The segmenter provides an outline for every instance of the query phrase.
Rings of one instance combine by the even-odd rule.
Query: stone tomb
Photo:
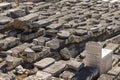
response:
[[[66,65],[65,61],[59,61],[54,64],[44,69],[43,71],[47,72],[53,75],[54,76],[58,75],[59,74],[64,70]]]
[[[72,60],[68,63],[67,64],[68,68],[75,70],[79,70],[83,68],[84,66],[85,65],[81,62],[79,62],[75,60]]]
[[[55,62],[56,61],[52,58],[45,58],[35,63],[34,65],[40,69],[43,69],[49,66]]]
[[[13,57],[8,55],[6,59],[7,69],[8,70],[10,70],[21,64],[23,61],[23,59],[21,58]]]
[[[102,47],[99,43],[93,42],[88,42],[86,45],[86,49],[84,50],[88,53],[86,53],[86,58],[84,60],[86,66],[95,67],[99,69],[100,74],[105,73],[112,68],[112,57],[113,51],[108,49],[102,48]]]

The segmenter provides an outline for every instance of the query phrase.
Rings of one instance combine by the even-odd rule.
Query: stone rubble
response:
[[[120,18],[120,1],[114,0],[68,0],[10,0],[0,0],[0,80],[94,80],[119,80],[120,74],[120,22],[119,24]]]

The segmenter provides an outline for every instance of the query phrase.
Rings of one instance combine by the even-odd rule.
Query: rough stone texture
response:
[[[10,70],[21,64],[23,61],[23,60],[24,59],[15,57],[9,56],[7,56],[6,61],[7,66],[7,70]]]
[[[53,39],[53,40],[46,42],[46,46],[51,48],[52,49],[56,50],[57,49],[62,45],[64,45],[64,41],[59,39]]]
[[[40,79],[47,80],[62,80],[61,78],[68,80],[74,79],[73,75],[75,72],[75,78],[79,80],[81,79],[86,80],[90,80],[96,76],[96,75],[105,77],[103,75],[98,75],[100,70],[93,68],[87,68],[82,66],[85,60],[87,57],[87,62],[91,64],[91,65],[95,65],[100,62],[100,61],[97,55],[104,56],[99,54],[103,51],[100,49],[104,48],[103,53],[107,49],[111,49],[114,53],[104,58],[102,65],[102,70],[112,67],[112,69],[108,71],[105,75],[113,77],[114,74],[114,80],[119,78],[118,74],[119,68],[115,66],[118,65],[120,57],[119,58],[120,50],[120,22],[120,3],[116,0],[87,0],[49,0],[0,0],[0,73],[6,73],[6,78],[13,80],[36,80]],[[14,71],[14,79],[9,78],[8,76],[13,73]],[[14,61],[14,60],[23,59],[22,65],[18,61]],[[86,42],[91,41],[100,42],[97,44],[91,43]],[[12,58],[5,61],[9,54]],[[44,59],[51,57],[52,61]],[[49,74],[53,74],[48,78],[46,76]],[[112,62],[112,55],[113,55],[114,62]],[[8,66],[12,69],[7,70]],[[86,50],[85,49],[85,44],[87,43]],[[34,64],[41,62],[35,66]],[[39,75],[36,76],[37,71]],[[43,78],[39,77],[40,74]],[[44,79],[45,77],[48,79]],[[110,65],[113,64],[113,66]]]
[[[0,19],[0,25],[3,25],[9,23],[12,19],[12,18],[4,16],[1,16]]]
[[[59,61],[49,67],[43,70],[44,71],[49,73],[53,75],[53,76],[56,75],[60,74],[64,69],[66,65],[67,64],[63,61]]]
[[[109,69],[108,74],[116,76],[117,75],[120,73],[120,67],[118,66],[113,67],[110,71]]]
[[[75,70],[79,70],[83,68],[84,66],[85,65],[81,62],[79,62],[75,60],[71,60],[71,61],[67,63],[67,67],[72,69]]]
[[[96,80],[113,80],[114,78],[115,77],[110,75],[104,74],[103,74]]]
[[[64,71],[61,75],[60,73],[60,77],[66,80],[72,80],[75,74],[74,72],[70,71]]]
[[[26,70],[27,69],[25,69],[20,65],[21,66],[17,66],[15,69],[16,73],[19,74],[24,74]]]
[[[69,50],[66,48],[65,48],[61,50],[60,53],[63,58],[63,59],[68,60],[72,57],[71,56]]]
[[[1,49],[5,50],[9,48],[11,48],[15,46],[20,44],[20,39],[18,38],[13,37],[9,37],[7,38],[6,38],[2,40],[0,40]]]
[[[70,36],[70,32],[63,30],[59,32],[58,31],[58,35],[57,33],[58,37],[63,38],[68,38]]]
[[[40,69],[44,69],[44,68],[48,67],[54,63],[56,61],[52,58],[45,58],[41,60],[33,64]]]
[[[49,38],[44,37],[40,37],[35,39],[34,38],[33,42],[35,45],[39,45],[44,46],[45,44],[45,42],[49,41]]]
[[[18,46],[17,46],[7,51],[7,53],[13,56],[16,56],[17,57],[21,55],[21,54],[24,50],[26,48],[30,46],[30,44],[26,43],[23,44]]]
[[[12,75],[1,73],[0,74],[0,79],[3,80],[16,80],[16,78]]]
[[[35,76],[36,78],[34,79],[39,79],[46,80],[51,77],[51,74],[45,72],[39,71],[38,71]]]

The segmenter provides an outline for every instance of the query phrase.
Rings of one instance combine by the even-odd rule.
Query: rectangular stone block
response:
[[[47,72],[53,75],[54,76],[60,74],[64,69],[66,65],[67,64],[63,61],[59,61],[55,63],[47,68],[46,67],[43,71]]]
[[[52,58],[45,58],[41,60],[33,64],[40,69],[44,69],[44,68],[48,67],[54,63],[56,61]]]
[[[79,70],[83,68],[84,66],[85,65],[81,62],[79,62],[75,60],[71,60],[71,61],[67,63],[67,67],[74,70]]]
[[[30,47],[30,44],[26,43],[23,44],[18,46],[17,46],[5,52],[8,54],[16,57],[17,57],[21,55],[21,54],[24,50],[25,49],[28,47]]]
[[[10,48],[11,48],[19,44],[20,43],[20,39],[18,38],[12,37],[8,37],[2,40],[0,40],[0,44],[2,49],[4,50]]]

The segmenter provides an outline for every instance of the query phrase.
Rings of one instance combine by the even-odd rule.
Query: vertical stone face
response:
[[[21,64],[23,61],[23,60],[24,59],[15,57],[9,56],[7,56],[6,61],[7,66],[7,70],[10,70]]]
[[[93,54],[95,54],[98,55],[96,54],[101,55],[100,53],[102,53],[101,48],[102,50],[102,46],[99,44],[95,42],[89,42],[86,44],[86,48],[85,48],[87,52],[88,53]]]
[[[62,59],[69,60],[71,57],[70,51],[66,48],[65,48],[61,50],[60,53],[60,55],[64,58]]]
[[[101,74],[106,72],[111,69],[112,65],[112,51],[111,50],[102,48],[102,47],[99,43],[93,42],[88,42],[86,45],[86,49],[84,50],[88,53],[86,53],[86,57],[84,61],[85,61],[86,66],[88,66],[95,67],[99,69],[99,73]]]

